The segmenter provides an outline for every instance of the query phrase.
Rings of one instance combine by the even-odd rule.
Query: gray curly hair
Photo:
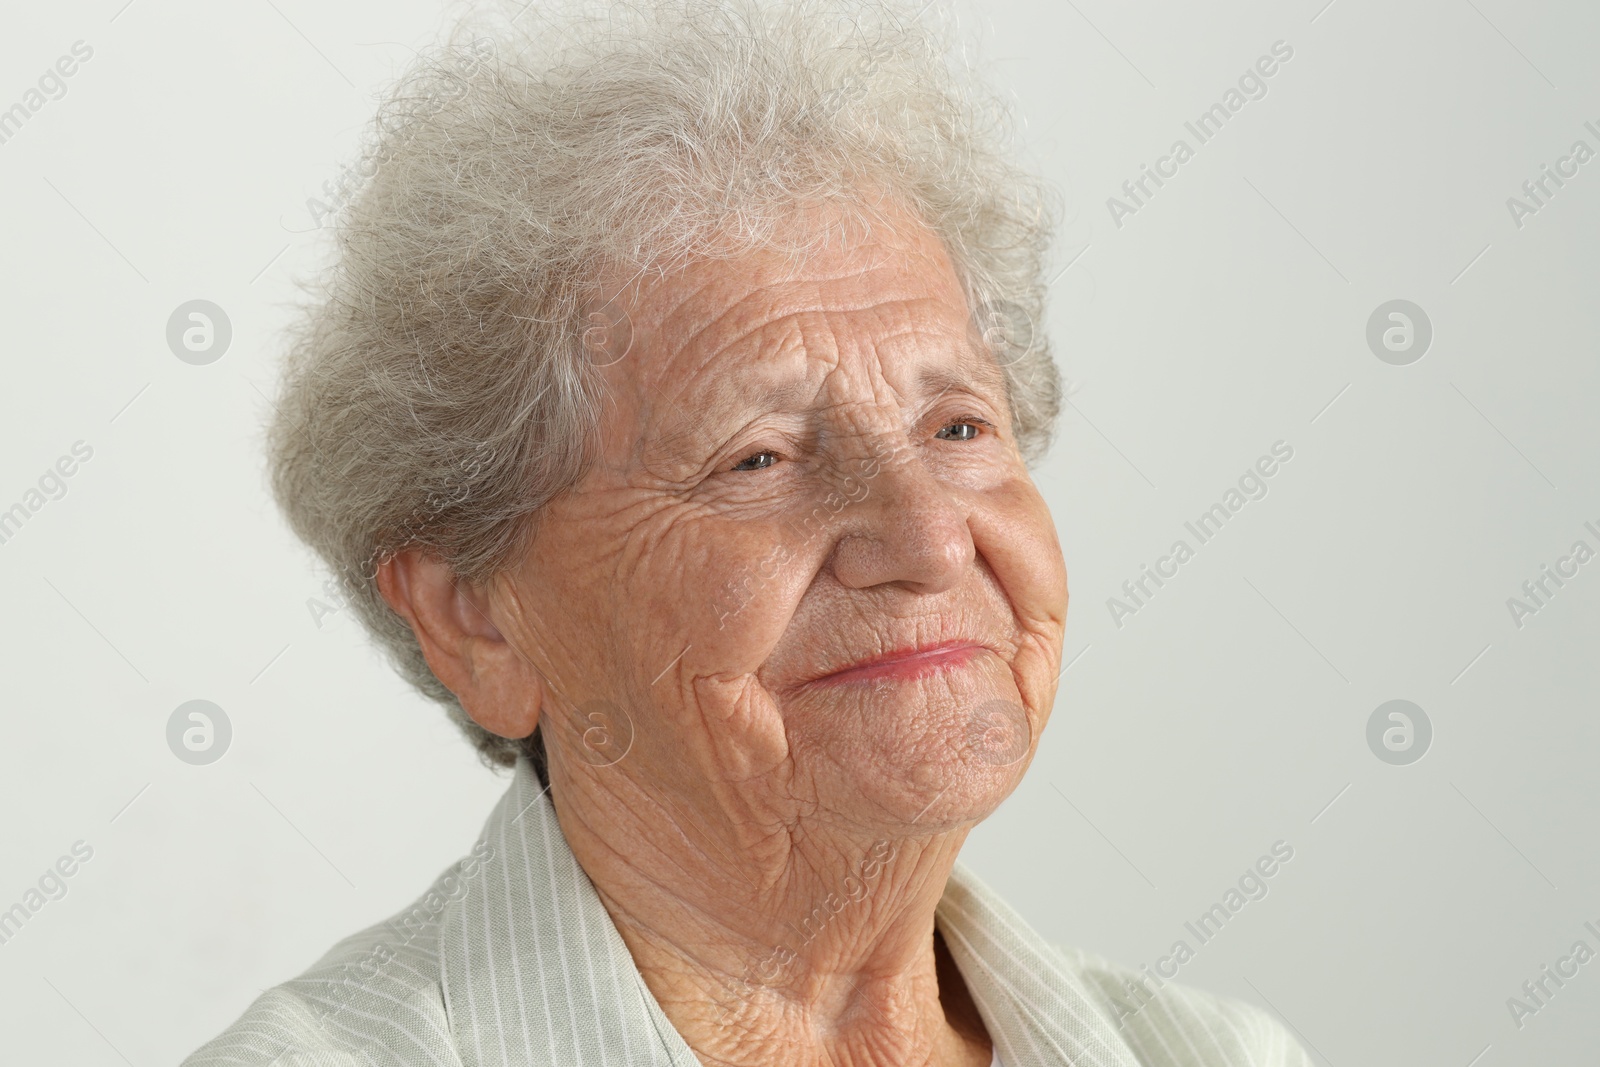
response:
[[[949,28],[896,0],[639,0],[626,4],[540,1],[511,18],[472,16],[404,75],[381,105],[362,152],[361,182],[336,217],[334,265],[314,283],[291,340],[277,416],[268,433],[272,488],[294,531],[319,554],[402,677],[447,709],[490,764],[508,765],[525,754],[544,772],[541,740],[499,738],[475,724],[429,668],[408,625],[376,590],[376,565],[403,547],[423,545],[468,581],[484,581],[515,559],[535,532],[540,507],[581,479],[592,447],[602,392],[585,341],[598,279],[607,271],[666,271],[692,257],[724,257],[775,244],[781,221],[799,204],[828,201],[867,221],[885,217],[870,187],[911,212],[943,240],[973,310],[974,323],[1006,369],[1016,438],[1028,463],[1044,455],[1060,404],[1061,382],[1042,331],[1043,261],[1059,215],[1054,190],[1009,162],[1010,112],[1004,101],[948,59],[955,52]]]

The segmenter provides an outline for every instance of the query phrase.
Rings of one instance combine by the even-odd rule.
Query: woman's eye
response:
[[[768,451],[762,451],[753,454],[742,460],[731,469],[735,471],[748,471],[764,469],[773,465],[778,458],[775,453]]]
[[[988,425],[982,420],[971,418],[964,418],[946,425],[939,430],[936,435],[941,440],[967,441],[975,439],[979,435],[981,426]]]

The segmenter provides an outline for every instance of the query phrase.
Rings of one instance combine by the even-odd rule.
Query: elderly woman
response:
[[[1044,1066],[1310,1063],[1265,1014],[1048,945],[956,859],[966,835],[1015,789],[1035,750],[1055,696],[1068,591],[1056,533],[1025,463],[1044,451],[1058,404],[1058,378],[1037,322],[1052,208],[1044,188],[1006,163],[1001,108],[945,62],[949,44],[908,10],[880,2],[650,0],[598,16],[529,14],[517,34],[467,38],[412,73],[383,109],[367,177],[341,218],[339,260],[297,341],[272,441],[276,492],[294,527],[341,576],[362,616],[407,679],[447,707],[489,761],[514,767],[512,786],[469,855],[405,913],[339,944],[308,973],[271,990],[188,1064]]]

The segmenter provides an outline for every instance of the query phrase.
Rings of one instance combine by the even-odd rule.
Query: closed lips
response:
[[[962,666],[978,653],[984,650],[984,646],[966,641],[954,641],[925,647],[896,650],[860,661],[816,678],[812,684],[823,684],[895,678],[909,678],[946,669]]]

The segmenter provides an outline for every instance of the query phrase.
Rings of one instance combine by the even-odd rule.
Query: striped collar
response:
[[[519,762],[512,785],[488,821],[477,852],[484,861],[440,917],[439,962],[444,1006],[462,1067],[517,1067],[531,1063],[696,1066],[700,1063],[651,994],[615,926],[563,836],[553,806],[527,761]],[[1139,1063],[1093,990],[1013,911],[958,861],[936,911],[936,921],[1006,1067],[1138,1067]]]

